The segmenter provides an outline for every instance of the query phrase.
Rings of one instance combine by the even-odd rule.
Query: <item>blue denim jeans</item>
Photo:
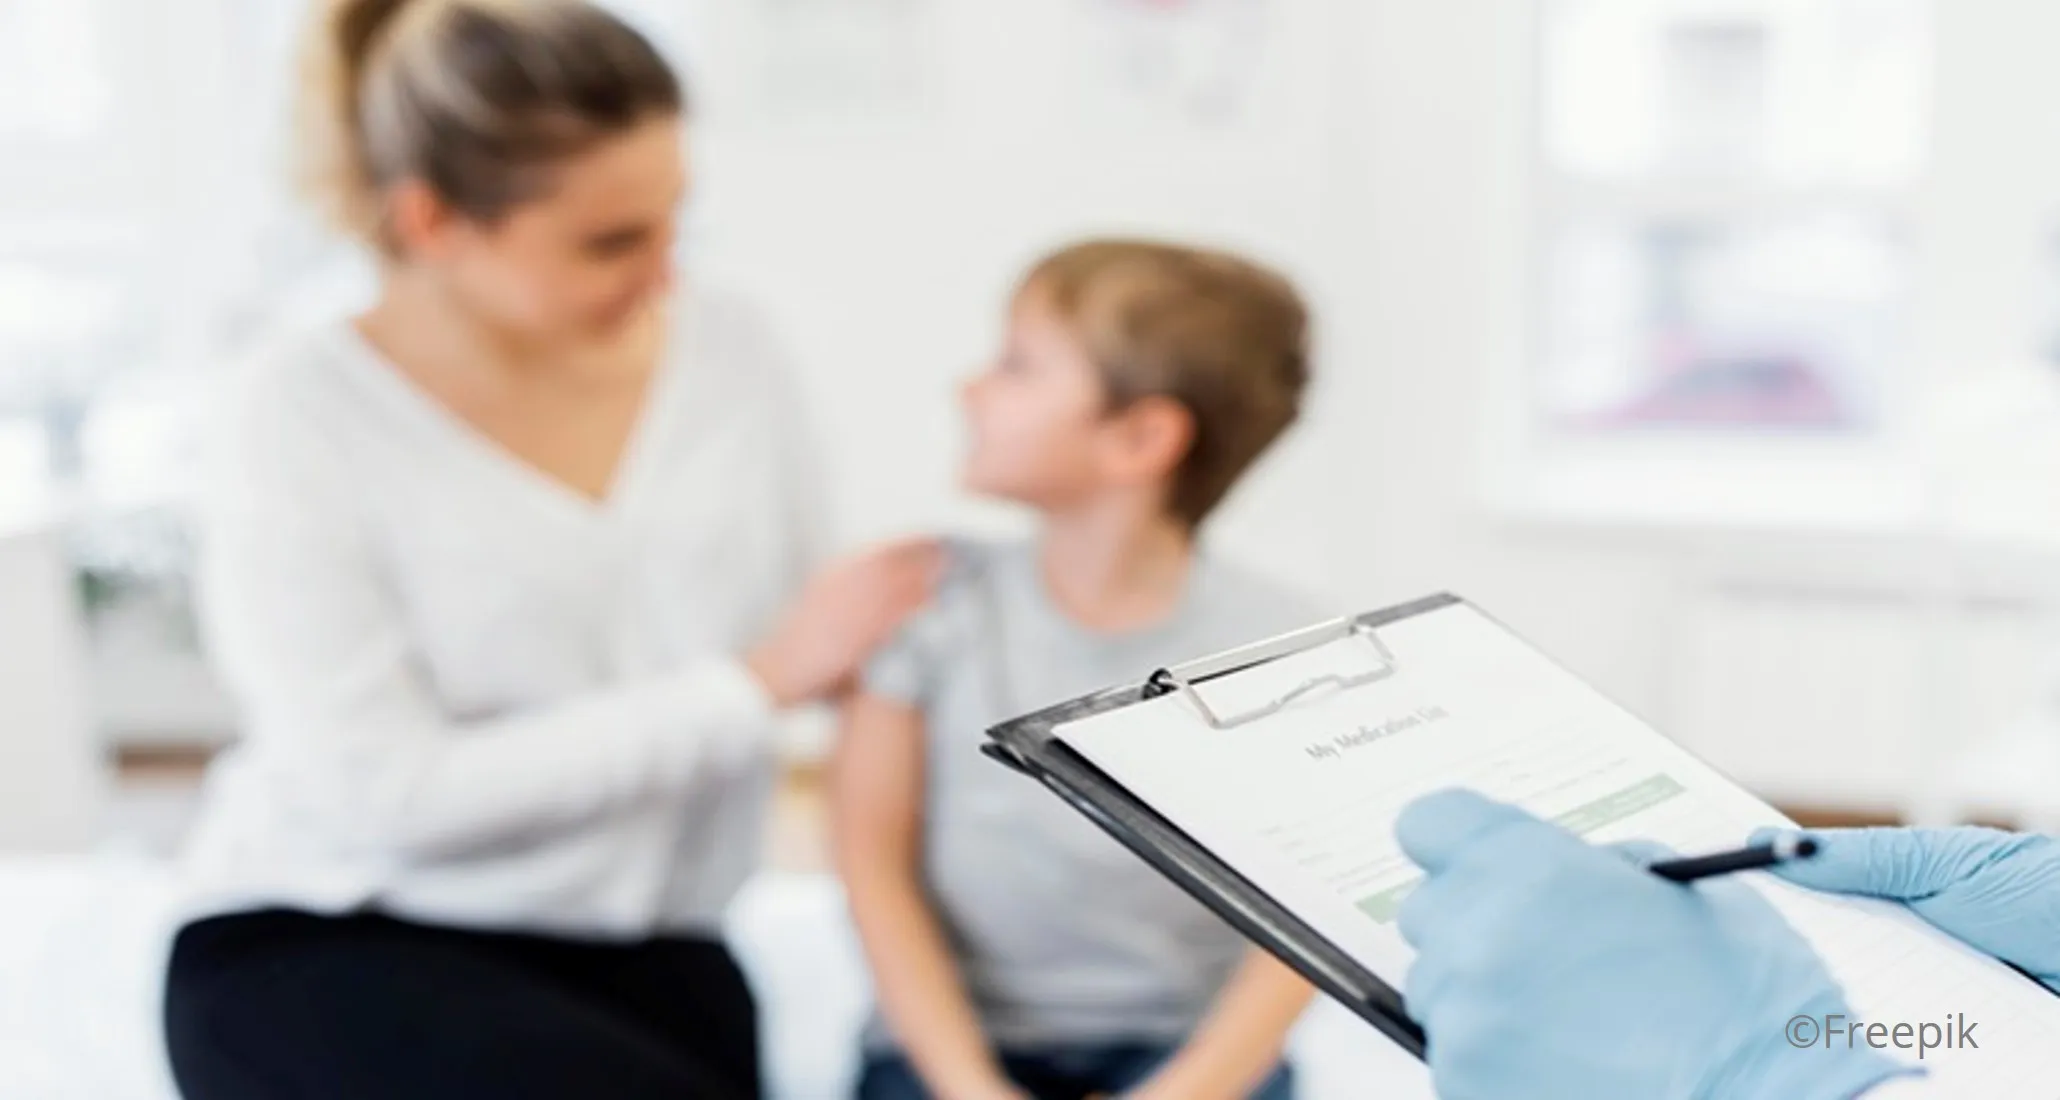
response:
[[[1010,1079],[1038,1100],[1080,1100],[1099,1093],[1114,1097],[1143,1083],[1175,1050],[1170,1047],[1142,1044],[1119,1044],[1104,1046],[1002,1051],[999,1058]],[[868,1053],[856,1092],[856,1100],[930,1100],[931,1096],[907,1059],[897,1053]],[[1293,1100],[1293,1070],[1283,1063],[1250,1096],[1249,1100]]]

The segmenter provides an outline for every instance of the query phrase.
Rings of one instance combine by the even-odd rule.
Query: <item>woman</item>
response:
[[[804,586],[811,510],[793,400],[774,347],[751,317],[718,297],[667,292],[675,209],[683,194],[680,84],[649,44],[617,19],[578,0],[342,0],[323,23],[309,162],[327,206],[381,257],[381,296],[363,316],[284,342],[261,361],[220,441],[227,450],[206,514],[201,606],[214,657],[246,716],[246,740],[214,773],[192,851],[196,904],[171,953],[165,1007],[169,1055],[188,1100],[254,1097],[755,1097],[759,1086],[752,998],[718,934],[719,915],[752,864],[768,786],[770,720],[779,709],[832,694],[926,592],[933,550],[910,544],[840,564]]]

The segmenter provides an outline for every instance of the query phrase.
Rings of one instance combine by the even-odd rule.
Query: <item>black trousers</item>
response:
[[[720,942],[684,938],[605,944],[428,927],[377,915],[326,917],[291,911],[265,911],[205,919],[183,928],[174,944],[166,983],[165,1032],[173,1073],[186,1100],[439,1100],[607,1097],[628,1100],[757,1100],[761,1092],[754,1003],[742,973]]]

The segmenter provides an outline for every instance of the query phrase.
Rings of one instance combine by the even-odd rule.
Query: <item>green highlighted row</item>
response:
[[[1577,835],[1584,835],[1649,809],[1685,792],[1685,788],[1671,776],[1661,773],[1557,815],[1551,820]],[[1402,903],[1421,883],[1421,877],[1394,886],[1358,901],[1355,906],[1376,921],[1385,924],[1394,920]]]
[[[1378,922],[1385,924],[1393,921],[1402,903],[1422,882],[1420,877],[1393,887],[1359,901],[1357,907]]]
[[[1685,791],[1684,787],[1669,775],[1656,774],[1638,783],[1555,816],[1552,820],[1577,835],[1584,835],[1660,804]]]

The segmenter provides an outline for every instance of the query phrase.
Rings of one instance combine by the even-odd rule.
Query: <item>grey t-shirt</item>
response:
[[[978,753],[989,725],[1040,706],[1141,677],[1156,668],[1227,649],[1320,619],[1307,602],[1251,574],[1198,553],[1178,606],[1166,619],[1146,629],[1118,634],[1093,631],[1066,618],[1047,598],[1032,545],[958,543],[936,597],[870,664],[863,679],[871,692],[918,706],[926,719],[927,763],[923,875],[987,1034],[996,1044],[1031,1048],[1124,1040],[1179,1041],[1198,1023],[1245,949],[1238,934],[1045,789]],[[866,1042],[877,1048],[893,1042],[877,1014],[867,1027]]]

